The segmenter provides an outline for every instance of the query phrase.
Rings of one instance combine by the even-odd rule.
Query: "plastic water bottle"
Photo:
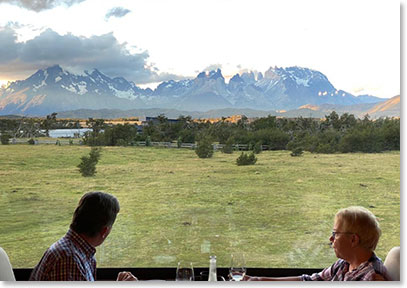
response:
[[[216,256],[210,256],[209,269],[208,281],[217,281],[217,277],[216,262]]]

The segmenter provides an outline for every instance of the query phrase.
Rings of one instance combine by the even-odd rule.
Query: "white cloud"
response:
[[[128,10],[130,9],[126,9],[122,7],[117,7],[110,9],[107,13],[105,17],[106,21],[107,20],[111,17],[114,17],[119,18],[123,17],[132,11]]]
[[[10,4],[19,6],[29,10],[34,10],[32,11],[39,12],[45,10],[54,8],[55,7],[61,5],[70,6],[76,3],[80,3],[86,0],[0,0],[0,4],[3,3],[8,3]]]

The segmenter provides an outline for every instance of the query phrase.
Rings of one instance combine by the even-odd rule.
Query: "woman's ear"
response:
[[[360,239],[358,235],[356,234],[352,234],[352,240],[351,238],[352,243],[352,247],[355,247],[359,245],[360,241]]]

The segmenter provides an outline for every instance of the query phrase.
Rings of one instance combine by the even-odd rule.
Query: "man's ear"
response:
[[[109,235],[110,231],[111,228],[108,226],[104,226],[101,231],[101,237],[104,239]]]

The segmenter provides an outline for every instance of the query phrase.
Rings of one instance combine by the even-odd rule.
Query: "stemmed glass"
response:
[[[241,281],[245,275],[246,273],[246,268],[245,259],[243,254],[237,253],[239,254],[232,254],[231,257],[231,265],[229,271],[229,276],[232,282],[233,281]]]
[[[194,272],[192,262],[188,263],[180,262],[178,262],[178,264],[176,272],[176,281],[194,281],[195,277],[194,276]]]

